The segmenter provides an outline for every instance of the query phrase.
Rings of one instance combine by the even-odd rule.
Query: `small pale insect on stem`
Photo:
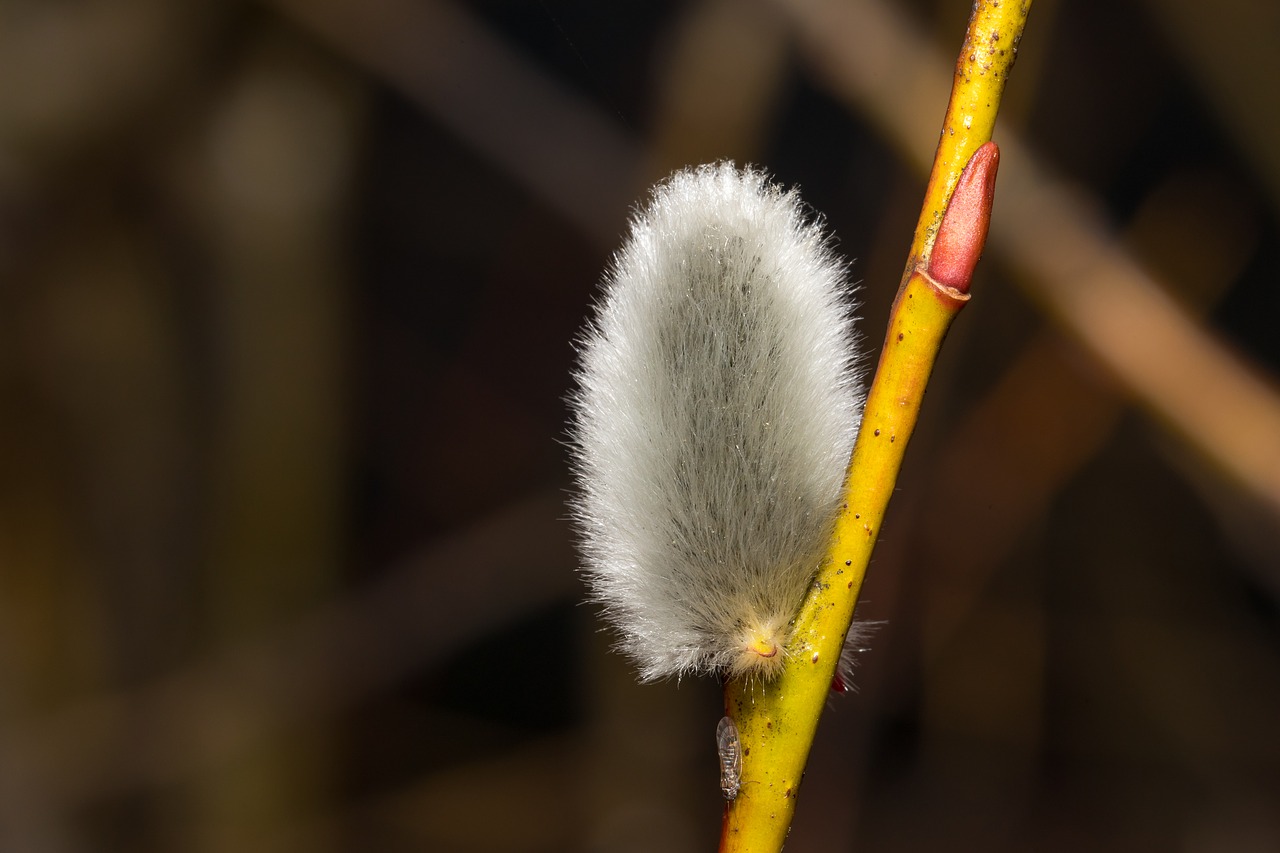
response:
[[[726,800],[731,803],[737,796],[741,786],[742,753],[737,726],[731,717],[723,716],[718,725],[716,734],[721,776],[721,788]]]

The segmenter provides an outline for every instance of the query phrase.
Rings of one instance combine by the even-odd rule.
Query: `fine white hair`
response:
[[[713,671],[769,677],[780,667],[791,623],[828,545],[861,412],[863,392],[852,324],[851,285],[817,218],[807,213],[797,194],[775,186],[761,172],[720,162],[678,172],[654,189],[648,206],[634,215],[629,236],[608,270],[597,312],[582,334],[570,436],[578,488],[571,511],[579,529],[590,591],[619,635],[619,647],[637,663],[642,681]]]

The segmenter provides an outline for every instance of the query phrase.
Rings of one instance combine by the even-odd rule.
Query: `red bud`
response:
[[[967,293],[973,271],[984,247],[990,221],[999,156],[997,144],[989,141],[974,153],[962,172],[940,225],[927,268],[928,275],[939,283]]]

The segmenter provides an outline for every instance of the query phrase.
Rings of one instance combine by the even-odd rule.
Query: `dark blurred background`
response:
[[[902,270],[969,5],[958,0],[446,2],[422,0],[20,0],[0,5],[0,849],[19,851],[704,851],[714,848],[721,818],[713,745],[720,691],[710,680],[639,686],[583,599],[565,513],[564,405],[578,330],[631,207],[650,184],[680,165],[722,158],[763,165],[825,215],[864,286],[861,329],[876,347]],[[1038,0],[996,131],[1004,150],[990,250],[941,358],[860,605],[860,618],[883,622],[860,660],[857,694],[833,698],[820,728],[788,850],[1273,851],[1280,843],[1280,284],[1273,269],[1280,245],[1280,6],[1268,0]]]

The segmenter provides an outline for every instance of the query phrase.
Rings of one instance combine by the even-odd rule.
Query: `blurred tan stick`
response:
[[[54,816],[93,801],[149,785],[170,784],[214,768],[257,747],[281,728],[331,717],[371,693],[390,686],[514,617],[571,595],[577,580],[564,568],[574,561],[562,524],[563,499],[556,489],[519,500],[484,522],[448,538],[356,595],[323,607],[266,636],[236,645],[137,691],[101,695],[0,734],[0,792],[15,786],[42,790],[47,814]],[[30,817],[8,813],[0,797],[0,826]],[[512,542],[520,543],[518,559],[512,559]]]
[[[992,223],[991,244],[1021,273],[1020,282],[1043,308],[1095,357],[1151,416],[1183,439],[1218,471],[1280,515],[1280,399],[1273,383],[1191,319],[1123,249],[1104,225],[1101,215],[1042,167],[1021,140],[1008,133],[998,135],[1005,155],[999,201],[1001,213]],[[917,93],[943,89],[950,70],[940,55],[885,4],[876,0],[777,0],[793,19],[802,45],[834,91],[858,111],[871,115],[920,170],[927,167],[931,153],[919,140],[931,138],[920,117],[932,114]],[[931,57],[903,66],[896,56]]]
[[[510,49],[458,3],[408,0],[268,0],[275,7],[399,91],[466,143],[491,159],[580,230],[605,246],[615,245],[627,213],[640,188],[642,161],[638,150],[622,130],[593,107],[555,83],[538,67]]]

